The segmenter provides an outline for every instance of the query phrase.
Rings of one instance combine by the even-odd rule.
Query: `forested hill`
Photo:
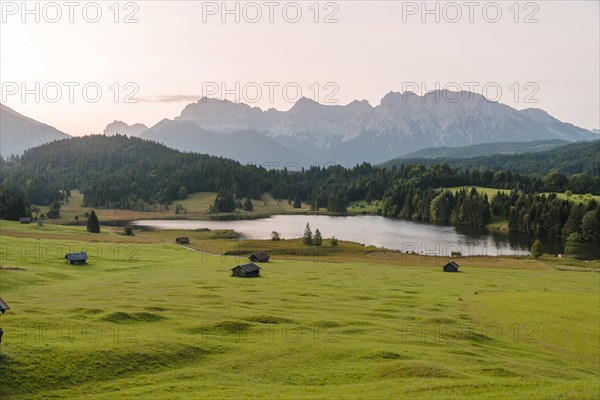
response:
[[[386,169],[375,169],[367,164],[351,169],[333,166],[326,169],[314,167],[305,171],[271,170],[256,165],[244,165],[232,160],[201,154],[180,152],[151,141],[121,135],[111,136],[95,135],[54,142],[29,150],[21,157],[11,161],[3,171],[2,183],[21,188],[32,180],[43,180],[61,190],[79,189],[84,195],[84,202],[91,207],[142,209],[148,204],[167,204],[178,199],[181,187],[185,186],[188,192],[212,191],[221,193],[223,198],[244,197],[260,198],[261,194],[269,191],[276,198],[286,199],[299,197],[303,201],[319,201],[321,206],[344,211],[349,198],[364,198],[366,191],[365,187],[372,189],[374,197],[382,197],[392,172]],[[29,195],[29,202],[36,203]]]
[[[401,164],[420,164],[428,166],[441,163],[465,169],[486,169],[507,170],[524,174],[531,174],[544,175],[556,168],[566,174],[586,173],[591,176],[600,176],[600,140],[589,142],[579,142],[565,145],[544,151],[519,154],[498,154],[466,158],[452,157],[441,157],[431,158],[427,157],[405,158],[396,158],[381,165],[388,167]],[[488,144],[489,147],[495,144]]]
[[[85,206],[92,207],[149,210],[158,206],[165,208],[179,199],[182,193],[218,192],[213,208],[213,212],[230,212],[241,207],[241,198],[259,199],[263,193],[269,192],[277,199],[287,199],[295,204],[309,203],[313,211],[324,209],[330,212],[345,213],[351,200],[381,200],[378,210],[381,215],[425,222],[448,223],[471,226],[486,226],[493,215],[507,219],[510,231],[533,233],[537,235],[578,234],[585,240],[599,240],[600,210],[593,199],[586,204],[575,204],[555,196],[536,196],[539,192],[571,190],[576,193],[600,193],[600,178],[582,174],[566,175],[554,170],[543,177],[486,169],[460,169],[441,164],[430,166],[403,164],[389,168],[372,166],[366,163],[350,168],[335,166],[323,168],[317,166],[297,171],[267,169],[261,166],[243,165],[234,161],[206,155],[180,152],[150,141],[120,135],[109,137],[98,135],[53,142],[28,151],[21,157],[2,162],[0,181],[0,218],[14,219],[31,213],[30,204],[47,205],[51,202],[56,203],[71,190],[77,188],[83,193]],[[479,186],[514,190],[508,195],[497,195],[492,199],[474,189],[454,193],[444,188],[458,186]]]
[[[469,158],[501,154],[505,154],[509,155],[545,151],[572,143],[563,140],[555,139],[553,140],[545,140],[525,142],[499,142],[491,144],[487,143],[456,147],[435,147],[423,149],[412,153],[401,156],[400,159],[416,159],[425,158],[429,159],[436,158]]]

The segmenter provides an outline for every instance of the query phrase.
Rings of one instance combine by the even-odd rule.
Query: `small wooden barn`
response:
[[[189,237],[177,237],[175,241],[176,241],[177,244],[189,244],[190,242],[190,241]]]
[[[253,262],[268,262],[270,257],[269,254],[263,251],[259,252],[257,252],[250,255],[249,260]]]
[[[253,263],[249,263],[245,264],[241,264],[231,269],[232,273],[232,276],[239,277],[244,277],[248,278],[253,277],[258,277],[260,274],[260,270],[261,268],[257,265]]]
[[[444,272],[458,272],[459,268],[459,265],[453,260],[452,260],[445,265],[443,267]]]
[[[32,218],[30,217],[20,217],[19,220],[20,223],[23,224],[30,224],[32,222]]]
[[[0,299],[0,311],[3,315],[4,314],[6,310],[10,309],[10,308],[6,302],[1,298]]]
[[[10,308],[5,301],[1,298],[0,299],[0,311],[2,314],[6,313],[4,312]],[[4,333],[1,327],[0,330],[0,344],[2,341],[2,337]]]
[[[86,264],[86,259],[87,261],[88,257],[86,252],[79,252],[77,253],[68,253],[65,255],[65,259],[67,259],[68,263],[72,265],[81,265]]]

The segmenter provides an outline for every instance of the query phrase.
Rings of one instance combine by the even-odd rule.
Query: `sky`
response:
[[[600,1],[501,1],[493,2],[329,1],[260,1],[252,2],[168,1],[26,2],[1,0],[0,5],[0,101],[16,111],[73,135],[100,133],[113,119],[152,126],[164,118],[176,118],[185,106],[205,96],[250,104],[262,108],[289,109],[301,95],[326,104],[344,104],[365,99],[375,106],[389,91],[423,93],[437,89],[474,91],[518,109],[542,108],[558,119],[589,129],[600,128]]]

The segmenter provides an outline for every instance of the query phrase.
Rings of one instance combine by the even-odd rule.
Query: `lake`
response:
[[[501,255],[528,255],[530,246],[534,239],[523,234],[510,234],[503,232],[491,232],[481,229],[441,225],[426,224],[409,221],[385,218],[380,216],[351,216],[277,215],[266,219],[226,221],[155,220],[145,220],[135,221],[133,225],[150,227],[161,230],[193,230],[207,228],[212,230],[227,229],[234,230],[240,234],[242,239],[270,239],[272,231],[277,231],[283,239],[299,238],[303,236],[306,223],[310,223],[313,234],[318,228],[324,238],[336,237],[336,238],[390,249],[442,256],[448,256],[453,251],[460,251],[463,256],[476,255],[496,256]],[[557,238],[541,238],[546,252],[555,254],[563,251],[561,240]],[[589,258],[599,258],[598,250],[590,247]]]

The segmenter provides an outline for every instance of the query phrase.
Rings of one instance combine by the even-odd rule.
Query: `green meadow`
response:
[[[520,258],[471,258],[460,260],[461,273],[442,273],[443,258],[402,255],[341,242],[335,255],[319,257],[288,257],[281,250],[272,262],[262,264],[260,279],[231,278],[229,268],[245,261],[245,254],[230,256],[202,252],[202,239],[212,244],[233,239],[213,232],[191,232],[192,246],[184,247],[172,243],[172,233],[136,231],[136,237],[125,237],[116,232],[93,235],[84,232],[85,227],[28,226],[2,221],[0,227],[0,296],[12,307],[0,320],[5,333],[0,350],[0,399],[185,399],[189,398],[374,399],[505,399],[510,398],[597,399],[600,388],[600,273],[557,269],[557,265]],[[86,250],[91,257],[87,266],[70,266],[63,260],[64,252]]]

